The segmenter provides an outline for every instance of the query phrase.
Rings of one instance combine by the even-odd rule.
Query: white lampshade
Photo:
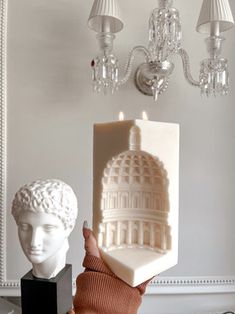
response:
[[[95,0],[92,7],[90,15],[88,20],[88,24],[90,28],[98,33],[104,32],[108,32],[115,33],[121,31],[123,27],[123,23],[121,18],[121,14],[118,2],[118,0]]]
[[[215,22],[219,22],[219,31],[222,32],[227,30],[233,26],[234,25],[234,21],[230,6],[228,0],[204,0],[201,9],[197,25],[196,30],[201,33],[210,33],[211,28],[211,24]]]

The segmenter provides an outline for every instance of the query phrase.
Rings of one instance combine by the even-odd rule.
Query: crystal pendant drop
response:
[[[164,7],[156,8],[152,13],[150,17],[149,24],[149,50],[151,54],[152,61],[159,60],[165,60],[171,55],[177,52],[181,45],[182,32],[181,31],[181,24],[178,10],[174,8],[166,6]]]
[[[93,87],[94,91],[99,92],[103,91],[105,94],[109,93],[113,93],[117,90],[118,86],[118,60],[116,56],[112,53],[113,45],[113,41],[115,37],[112,33],[101,33],[97,35],[97,39],[99,43],[100,49],[100,53],[96,57],[96,58],[92,60],[91,64],[92,70],[92,75]]]
[[[118,86],[118,61],[115,55],[112,54],[106,55],[102,53],[96,57],[91,63],[92,71],[92,78],[94,91],[99,92],[103,91],[106,94],[110,92],[113,93],[117,90]]]
[[[200,77],[201,95],[210,96],[220,96],[227,95],[227,94],[229,90],[229,82],[228,63],[226,59],[218,59],[220,58],[213,59],[209,58],[211,59],[206,59],[201,62]]]

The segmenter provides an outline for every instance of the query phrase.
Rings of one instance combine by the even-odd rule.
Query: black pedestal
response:
[[[72,267],[70,264],[66,264],[66,265],[60,272],[57,276],[51,279],[43,279],[37,278],[32,275],[32,271],[28,272],[25,276],[21,278],[21,292],[22,314],[66,314],[72,307]]]

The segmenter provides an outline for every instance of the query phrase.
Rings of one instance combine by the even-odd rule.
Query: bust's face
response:
[[[27,211],[21,214],[18,225],[18,233],[21,245],[24,252],[29,261],[33,264],[38,264],[42,263],[57,253],[58,251],[63,245],[68,236],[68,232],[66,231],[62,222],[58,217],[53,214],[34,212]]]

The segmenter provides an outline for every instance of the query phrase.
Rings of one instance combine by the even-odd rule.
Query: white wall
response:
[[[229,58],[231,78],[231,91],[228,97],[207,99],[201,98],[199,90],[192,87],[184,80],[180,58],[175,59],[175,69],[167,92],[155,104],[151,97],[147,97],[139,93],[131,80],[113,96],[96,95],[92,92],[90,78],[90,61],[97,51],[97,47],[94,33],[88,30],[86,23],[93,0],[33,0],[10,0],[8,8],[8,122],[7,208],[7,243],[10,248],[7,252],[8,280],[14,280],[27,271],[30,266],[26,261],[18,245],[15,225],[9,213],[10,203],[15,192],[23,183],[42,177],[57,177],[67,182],[73,187],[79,198],[79,220],[71,238],[71,248],[68,260],[73,262],[74,276],[81,271],[82,251],[83,244],[80,230],[84,219],[92,220],[92,129],[94,123],[117,120],[119,111],[124,111],[126,118],[140,118],[143,110],[147,111],[149,118],[153,120],[179,123],[181,127],[180,158],[180,209],[179,264],[162,276],[180,277],[205,276],[214,277],[235,276],[235,255],[234,248],[235,238],[233,230],[235,215],[234,211],[235,195],[234,191],[235,151],[234,139],[235,125],[234,121],[235,113],[234,101],[235,91],[235,63],[234,54],[235,42],[234,29],[224,34],[227,38],[222,55]],[[168,295],[146,295],[140,313],[199,313],[211,311],[221,311],[235,306],[234,295],[229,294],[209,295]],[[149,14],[156,5],[157,1],[120,0],[124,15],[125,27],[115,40],[115,50],[123,66],[128,52],[134,45],[147,44],[147,28]],[[207,56],[204,37],[194,32],[200,8],[201,1],[177,0],[174,5],[181,11],[184,37],[183,43],[191,58],[193,75],[198,78],[199,62]],[[235,10],[235,1],[230,1],[234,14]],[[18,258],[17,268],[15,262],[15,253]],[[141,57],[137,57],[137,62],[142,62]]]

